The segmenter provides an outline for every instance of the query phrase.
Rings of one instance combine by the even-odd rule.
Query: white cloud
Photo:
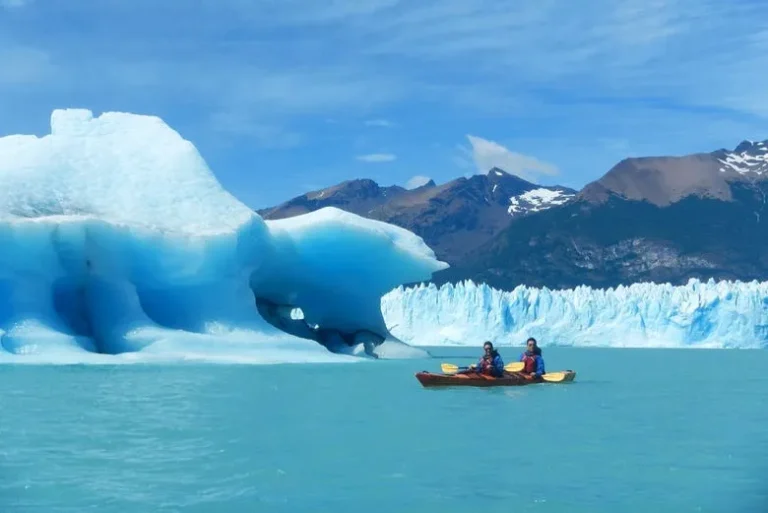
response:
[[[422,186],[426,184],[430,181],[430,177],[420,175],[416,175],[411,178],[406,182],[405,187],[407,189],[414,189]]]
[[[486,173],[494,166],[525,179],[534,179],[539,175],[557,175],[560,171],[552,164],[541,161],[534,157],[513,152],[501,144],[475,136],[469,135],[467,137],[471,146],[471,155],[478,173]]]
[[[375,154],[370,154],[358,156],[357,160],[364,162],[371,163],[377,163],[390,162],[396,160],[396,155],[387,153],[377,153]]]
[[[384,119],[373,119],[365,122],[365,126],[377,127],[390,128],[394,126],[394,123],[388,120]]]

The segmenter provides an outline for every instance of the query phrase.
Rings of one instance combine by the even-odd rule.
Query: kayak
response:
[[[457,386],[491,387],[498,386],[522,386],[539,383],[557,383],[570,382],[574,380],[576,375],[575,371],[568,370],[559,372],[547,373],[543,379],[534,380],[526,379],[522,374],[516,373],[506,373],[501,377],[496,377],[474,373],[470,374],[439,374],[426,371],[419,372],[415,375],[417,379],[425,388],[434,387]]]

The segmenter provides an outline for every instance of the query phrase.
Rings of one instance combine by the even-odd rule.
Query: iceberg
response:
[[[520,286],[510,291],[502,291],[468,281],[437,287],[433,284],[408,287],[399,286],[382,298],[382,312],[394,335],[406,342],[422,346],[459,345],[480,346],[486,339],[500,345],[524,346],[526,338],[532,336],[543,346],[709,348],[768,348],[768,282],[701,281],[692,279],[685,285],[638,283],[613,289],[595,289],[585,286],[567,290],[553,290]]]
[[[267,222],[222,187],[192,144],[157,117],[111,112],[95,117],[90,110],[69,109],[53,111],[49,136],[12,135],[0,139],[0,362],[118,362],[189,359],[259,363],[357,361],[359,356],[393,358],[426,355],[398,340],[388,331],[381,310],[381,296],[399,285],[431,279],[432,273],[447,267],[421,239],[407,230],[330,208],[287,220]]]

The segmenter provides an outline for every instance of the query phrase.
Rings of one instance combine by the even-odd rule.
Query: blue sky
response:
[[[749,0],[409,0],[175,0],[0,0],[0,133],[47,133],[51,109],[82,106],[98,113],[112,110],[158,115],[196,145],[222,184],[255,209],[350,178],[369,177],[383,185],[406,184],[415,177],[430,177],[439,183],[498,165],[539,183],[580,187],[602,175],[622,157],[688,153],[733,147],[744,139],[768,139],[768,2]]]

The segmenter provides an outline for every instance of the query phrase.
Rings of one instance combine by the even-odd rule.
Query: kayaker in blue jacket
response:
[[[535,339],[531,337],[527,340],[526,349],[520,356],[519,361],[524,362],[525,366],[522,373],[531,379],[540,379],[543,374],[545,374],[545,364],[541,354],[541,349],[539,348]]]
[[[490,375],[497,377],[502,377],[504,373],[504,365],[503,360],[490,341],[486,341],[483,346],[484,350],[484,354],[480,359],[474,370],[479,373]]]

